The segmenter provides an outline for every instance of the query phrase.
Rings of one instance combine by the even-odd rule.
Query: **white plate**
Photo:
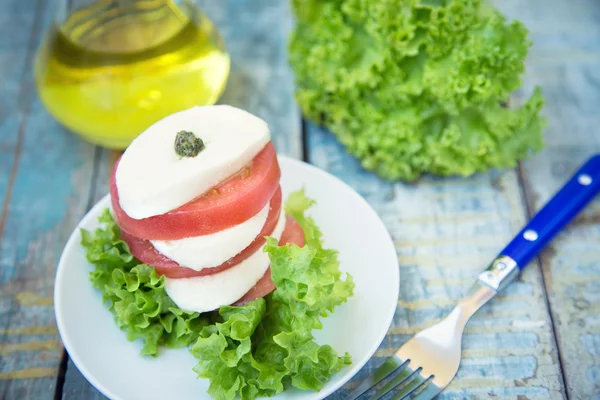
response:
[[[282,174],[281,184],[284,196],[304,187],[308,196],[318,201],[310,211],[323,232],[326,246],[340,250],[341,269],[353,275],[356,284],[355,295],[325,320],[323,330],[315,332],[316,340],[322,344],[330,344],[340,354],[348,352],[353,356],[353,364],[335,375],[320,392],[290,390],[278,395],[276,399],[321,399],[334,392],[358,372],[373,354],[387,332],[396,308],[399,285],[398,261],[393,243],[383,223],[366,201],[342,181],[315,167],[286,157],[279,157]],[[98,215],[111,204],[107,194],[82,220],[71,236],[60,259],[56,277],[54,300],[57,324],[65,347],[73,361],[88,381],[109,398],[126,400],[143,399],[210,399],[206,392],[209,381],[197,378],[191,369],[197,362],[186,349],[164,349],[157,358],[140,356],[141,343],[127,341],[125,334],[116,327],[112,315],[102,303],[101,296],[89,283],[88,274],[93,268],[86,260],[84,251],[80,244],[80,228],[91,230],[96,228]]]

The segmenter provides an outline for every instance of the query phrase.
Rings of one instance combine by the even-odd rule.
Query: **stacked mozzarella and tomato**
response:
[[[166,276],[166,292],[182,310],[201,312],[210,311],[225,305],[242,304],[266,295],[275,289],[270,272],[268,255],[262,251],[266,236],[276,237],[281,244],[292,243],[303,246],[304,235],[298,224],[283,213],[279,166],[267,124],[261,119],[231,106],[208,106],[192,108],[169,116],[151,126],[132,143],[115,166],[110,185],[113,212],[123,240],[129,245],[131,253],[141,261],[155,268],[158,274]],[[185,155],[176,148],[182,132],[201,141],[201,150]]]

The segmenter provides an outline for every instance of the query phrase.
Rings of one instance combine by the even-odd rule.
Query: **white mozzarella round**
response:
[[[263,252],[262,247],[252,255],[238,264],[224,271],[214,274],[199,277],[172,279],[167,277],[165,288],[167,293],[177,306],[183,310],[191,312],[207,312],[217,309],[222,306],[232,304],[243,296],[259,281],[266,271],[270,263],[268,254]],[[285,226],[285,216],[283,210],[272,236],[279,240]]]
[[[187,203],[206,192],[240,170],[256,156],[270,140],[269,128],[265,121],[243,110],[224,105],[195,107],[168,116],[152,125],[134,140],[123,154],[116,173],[116,181],[121,207],[131,218],[141,219],[166,213]],[[175,137],[179,131],[190,131],[203,140],[205,147],[196,157],[180,157],[174,150]]]
[[[218,266],[236,255],[248,246],[258,235],[262,229],[267,219],[271,204],[267,204],[258,214],[238,225],[212,234],[186,238],[178,240],[155,240],[151,241],[156,250],[165,256],[177,262],[182,266],[198,271],[206,268]]]

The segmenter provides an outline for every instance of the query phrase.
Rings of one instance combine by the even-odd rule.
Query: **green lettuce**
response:
[[[313,219],[304,214],[313,203],[302,191],[291,194],[285,206],[286,213],[295,218],[305,231],[306,245],[301,248],[295,245],[278,246],[276,239],[269,237],[264,249],[270,256],[272,277],[277,289],[265,298],[256,300],[242,307],[222,307],[219,312],[222,321],[203,329],[198,340],[192,348],[192,354],[200,360],[194,369],[200,377],[210,378],[209,394],[218,399],[234,399],[237,395],[244,399],[252,399],[258,396],[273,396],[291,386],[301,389],[320,390],[331,375],[337,373],[342,367],[351,363],[351,356],[347,353],[340,357],[330,345],[317,345],[312,334],[313,329],[322,329],[320,318],[329,315],[335,307],[343,303],[353,294],[354,284],[350,275],[342,281],[336,251],[322,248],[321,233]]]
[[[126,332],[129,341],[140,339],[143,343],[142,354],[156,356],[160,345],[175,348],[188,346],[197,339],[202,328],[210,323],[209,315],[186,312],[178,308],[165,292],[165,278],[157,275],[153,268],[140,262],[131,255],[128,245],[120,239],[120,231],[108,209],[100,216],[99,221],[103,226],[92,232],[81,229],[81,243],[86,250],[86,257],[95,268],[90,274],[92,285],[102,292],[103,300],[114,315],[115,322],[120,329]]]
[[[258,396],[270,396],[281,392],[291,386],[303,389],[320,390],[328,379],[351,361],[350,355],[346,353],[340,357],[330,345],[317,345],[312,334],[312,330],[322,328],[321,320],[353,294],[354,285],[351,275],[342,280],[336,251],[323,248],[321,233],[314,220],[305,213],[315,203],[301,191],[290,195],[285,206],[286,213],[295,218],[304,230],[306,245],[301,248],[295,245],[278,246],[276,239],[268,238],[265,251],[269,253],[273,281],[278,288],[265,298],[261,298],[242,306],[225,306],[215,312],[202,314],[186,312],[178,308],[164,290],[165,278],[158,276],[153,268],[140,262],[131,255],[128,245],[120,239],[120,231],[109,211],[105,210],[99,219],[102,226],[93,231],[81,230],[81,242],[94,269],[90,274],[92,284],[99,289],[119,328],[125,331],[129,340],[140,340],[143,344],[142,354],[156,356],[161,345],[175,348],[191,346],[191,352],[199,360],[194,369],[199,376],[210,380],[209,394],[218,399],[252,399]]]
[[[511,94],[519,87],[529,46],[526,28],[518,21],[507,22],[504,16],[483,0],[383,0],[379,1],[347,0],[292,0],[298,23],[289,43],[290,62],[295,73],[297,86],[296,98],[307,118],[330,129],[363,166],[390,180],[415,180],[425,173],[465,176],[494,167],[514,167],[517,161],[542,148],[543,119],[540,114],[544,101],[539,88],[519,108],[508,108],[506,104]]]

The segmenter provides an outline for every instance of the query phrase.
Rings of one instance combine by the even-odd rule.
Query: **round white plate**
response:
[[[281,184],[284,196],[304,187],[308,196],[316,200],[317,204],[310,211],[323,232],[326,247],[338,249],[342,270],[353,275],[356,285],[354,296],[348,302],[337,308],[332,316],[323,320],[324,330],[314,332],[318,343],[331,345],[340,354],[348,352],[353,356],[353,364],[335,375],[320,392],[290,390],[278,395],[276,399],[321,399],[334,392],[358,372],[373,354],[385,336],[395,312],[399,287],[398,261],[393,243],[383,223],[366,201],[342,181],[311,165],[284,157],[279,157],[282,173]],[[186,349],[173,350],[165,349],[155,358],[140,355],[141,343],[127,341],[125,334],[116,327],[112,315],[102,303],[101,294],[92,287],[88,279],[92,267],[86,260],[84,251],[80,244],[80,227],[91,231],[97,227],[97,217],[111,204],[107,194],[82,220],[71,236],[62,254],[57,271],[54,298],[57,323],[64,345],[73,361],[88,381],[109,398],[126,400],[143,399],[210,399],[206,392],[209,381],[197,378],[192,368],[197,362]]]

